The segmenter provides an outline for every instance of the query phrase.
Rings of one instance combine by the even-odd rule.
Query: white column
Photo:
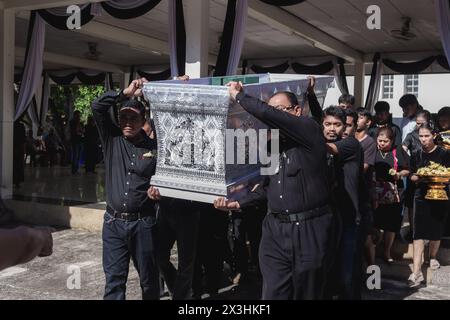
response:
[[[184,7],[184,13],[186,33],[186,69],[185,73],[192,78],[204,77],[208,76],[208,41],[209,19],[209,1],[205,0],[198,0],[194,1],[187,1]]]
[[[364,103],[365,99],[364,95],[365,81],[365,66],[364,62],[356,62],[355,65],[354,93],[355,99],[355,106],[358,107],[364,107]]]
[[[1,196],[4,198],[10,198],[12,195],[13,171],[13,126],[14,104],[14,65],[15,61],[14,57],[15,41],[15,18],[14,11],[9,9],[0,9],[0,180]]]

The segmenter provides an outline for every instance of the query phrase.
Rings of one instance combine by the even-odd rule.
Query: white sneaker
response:
[[[438,260],[434,259],[430,259],[430,266],[431,270],[436,270],[440,268],[440,262],[439,264]]]
[[[413,288],[418,286],[422,284],[425,280],[422,272],[421,272],[418,274],[413,273],[409,276],[408,280],[408,284],[410,288]]]

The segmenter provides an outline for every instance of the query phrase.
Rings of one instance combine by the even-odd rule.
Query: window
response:
[[[418,97],[419,83],[419,76],[417,75],[405,75],[405,94],[413,94],[417,97]]]
[[[394,85],[394,76],[392,75],[385,75],[387,76],[383,76],[383,93],[382,98],[385,99],[393,99]]]

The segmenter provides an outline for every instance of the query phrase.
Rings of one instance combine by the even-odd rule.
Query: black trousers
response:
[[[116,219],[107,213],[105,213],[102,235],[103,243],[103,266],[106,279],[104,298],[106,300],[125,300],[126,284],[128,276],[130,256],[139,274],[143,300],[154,300],[159,299],[159,274],[156,262],[155,241],[155,228],[156,218],[151,215],[135,221],[127,222],[121,219]]]
[[[301,222],[286,223],[279,220],[272,214],[268,214],[263,222],[262,236],[259,253],[260,267],[263,278],[262,300],[280,300],[323,299],[327,277],[333,258],[335,231],[335,220],[333,214],[330,213]]]
[[[231,228],[229,228],[229,234],[231,245],[233,261],[233,267],[232,265],[233,272],[237,273],[241,273],[243,275],[247,274],[248,270],[248,260],[249,256],[246,242],[247,236],[247,232],[248,226],[246,217],[241,213],[234,213],[231,218]]]
[[[192,284],[196,253],[199,218],[199,204],[189,201],[174,199],[165,199],[160,204],[160,212],[157,225],[158,239],[159,243],[157,253],[159,267],[168,288],[174,300],[192,299]],[[170,261],[171,250],[176,240],[177,245],[178,259],[178,270]]]
[[[220,287],[224,261],[229,259],[230,250],[227,241],[227,234],[228,218],[227,213],[215,209],[210,204],[200,209],[200,221],[199,236],[197,244],[197,255],[195,264],[195,268],[193,286],[194,295],[198,297],[202,295],[205,291],[211,295],[217,294]]]

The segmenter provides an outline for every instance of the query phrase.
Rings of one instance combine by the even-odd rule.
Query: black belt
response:
[[[134,221],[142,218],[148,216],[154,215],[153,212],[144,212],[146,213],[138,212],[131,213],[123,212],[118,212],[113,209],[109,206],[107,206],[106,211],[109,214],[113,217],[117,219],[120,219],[128,221]]]
[[[269,210],[269,213],[273,214],[275,218],[279,219],[282,222],[288,223],[293,222],[300,222],[327,214],[332,213],[332,211],[329,205],[325,205],[325,206],[306,211],[297,213],[278,213],[270,212]]]

